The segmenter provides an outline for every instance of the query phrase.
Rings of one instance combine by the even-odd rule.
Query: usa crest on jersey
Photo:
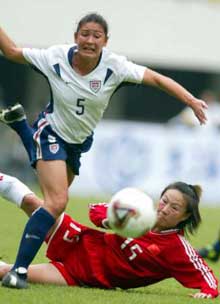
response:
[[[55,143],[56,144],[51,144],[49,145],[49,149],[51,153],[56,154],[58,152],[59,148],[59,144]]]
[[[100,90],[101,86],[101,80],[91,80],[90,83],[90,89],[95,93],[96,93]]]

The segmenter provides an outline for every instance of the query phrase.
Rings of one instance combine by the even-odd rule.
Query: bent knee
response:
[[[56,218],[60,216],[65,210],[68,202],[68,193],[62,193],[47,199],[49,200],[45,200],[45,208]]]

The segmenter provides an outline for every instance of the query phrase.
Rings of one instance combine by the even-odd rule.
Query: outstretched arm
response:
[[[17,47],[16,45],[1,27],[0,28],[0,49],[6,58],[17,63],[23,63],[23,64],[27,63],[23,55],[22,48]]]
[[[188,91],[182,86],[175,81],[168,77],[162,75],[150,69],[146,69],[142,83],[146,85],[148,85],[156,87],[175,97],[183,102],[188,106],[191,107],[195,115],[198,119],[200,123],[201,124],[205,124],[207,119],[205,113],[205,111],[208,107],[206,103],[202,100],[196,98]]]
[[[201,258],[189,243],[183,236],[179,236],[179,240],[172,244],[174,245],[168,247],[166,253],[164,253],[164,258],[167,262],[167,266],[171,275],[183,285],[188,288],[200,289],[200,291],[190,295],[191,297],[196,298],[214,298],[218,296],[218,282],[212,271],[202,258]],[[175,253],[178,252],[178,255]]]

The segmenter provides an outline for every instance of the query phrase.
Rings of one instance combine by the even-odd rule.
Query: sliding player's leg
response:
[[[48,233],[55,223],[57,218],[61,215],[65,208],[68,198],[68,184],[67,167],[65,162],[60,160],[52,161],[48,161],[38,160],[37,165],[38,175],[44,196],[44,203],[43,207],[39,208],[32,214],[25,227],[20,244],[16,260],[11,271],[3,278],[2,283],[3,286],[15,288],[26,288],[27,284],[26,280],[27,276],[27,269],[36,255]],[[17,276],[16,285],[10,285],[11,278],[16,275]]]
[[[41,264],[31,265],[28,269],[27,278],[28,282],[35,283],[49,284],[62,285],[66,286],[67,284],[66,280],[64,278],[61,274],[59,270],[51,263],[44,263],[46,264]],[[11,270],[12,266],[12,265],[4,263],[0,261],[0,280]],[[13,279],[15,283],[16,281],[16,275],[13,277],[11,277],[12,283],[13,285]]]
[[[17,178],[0,172],[0,196],[16,205],[20,208],[30,217],[33,212],[33,211],[43,205],[43,201],[39,198],[31,191],[29,187],[28,187],[18,179]]]

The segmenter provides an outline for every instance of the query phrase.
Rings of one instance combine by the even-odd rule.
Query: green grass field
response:
[[[29,285],[28,290],[13,290],[0,287],[0,303],[8,303],[13,304],[18,303],[33,304],[37,303],[50,304],[62,303],[67,304],[71,303],[78,304],[96,304],[115,304],[121,303],[132,304],[151,303],[156,304],[158,303],[171,304],[205,302],[213,304],[213,300],[201,300],[188,298],[188,294],[193,291],[183,287],[175,281],[171,279],[154,285],[143,288],[131,289],[127,291],[117,290],[102,290],[90,288],[84,288],[58,287],[46,285]],[[0,200],[0,230],[1,234],[0,243],[0,259],[10,262],[14,261],[18,245],[23,228],[26,221],[26,217],[18,208],[3,200]],[[196,236],[191,239],[191,242],[196,248],[211,241],[215,238],[219,225],[220,208],[202,208],[203,223]],[[87,200],[72,199],[69,204],[68,211],[74,218],[85,224],[92,226],[89,222],[87,212],[87,206],[89,202],[97,202],[98,200],[87,199]],[[36,263],[47,261],[44,256],[45,247],[43,247],[34,261]],[[219,279],[220,274],[220,262],[216,263],[209,263]],[[214,303],[220,303],[220,298],[214,300]]]

